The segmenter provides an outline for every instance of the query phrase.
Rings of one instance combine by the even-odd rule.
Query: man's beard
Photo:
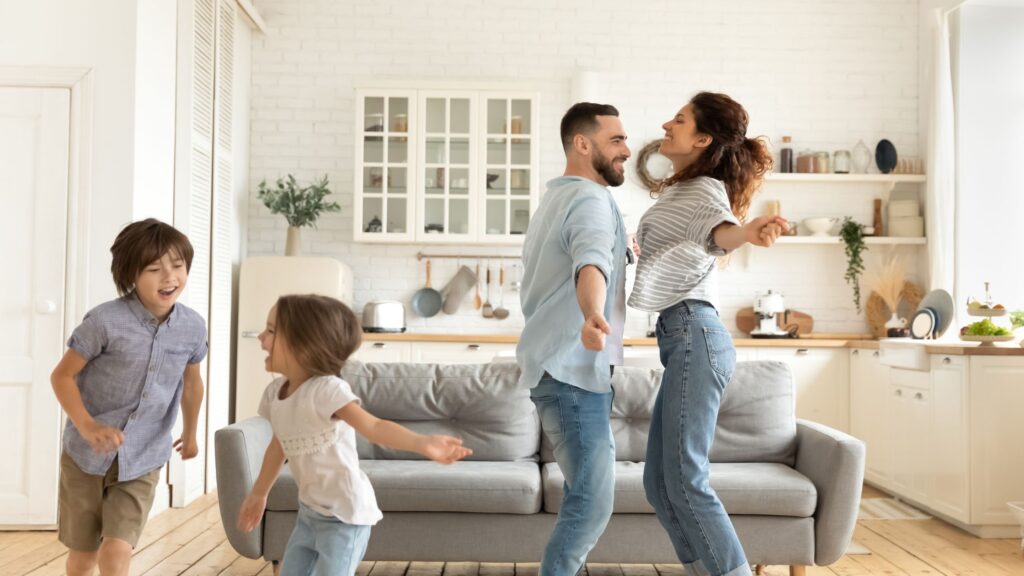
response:
[[[613,165],[613,161],[604,156],[595,146],[592,165],[596,172],[601,175],[610,186],[619,186],[623,184],[625,177],[624,172],[620,173],[615,170]]]

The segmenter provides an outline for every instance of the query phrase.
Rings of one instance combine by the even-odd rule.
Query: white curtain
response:
[[[951,66],[949,12],[939,9],[935,13],[934,43],[935,52],[932,86],[933,101],[930,110],[930,126],[927,156],[928,176],[927,187],[926,218],[928,245],[930,290],[943,289],[955,294],[955,130],[952,70]]]

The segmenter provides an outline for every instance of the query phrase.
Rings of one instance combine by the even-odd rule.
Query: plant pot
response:
[[[289,226],[287,234],[285,249],[285,256],[296,256],[301,254],[301,230],[299,227]]]

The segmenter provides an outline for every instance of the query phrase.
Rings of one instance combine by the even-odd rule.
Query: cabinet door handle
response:
[[[387,344],[383,342],[373,342],[373,347],[377,349],[385,349],[387,346]]]
[[[801,348],[796,350],[796,354],[800,356],[804,356],[808,354],[810,350]]]
[[[916,392],[914,398],[920,400],[924,398],[923,397],[922,393],[918,392],[917,394]]]
[[[471,351],[477,351],[482,347],[478,344],[469,344],[468,346],[467,344],[467,349]]]
[[[242,331],[241,336],[244,338],[258,338],[260,332],[258,331]]]
[[[951,359],[948,357],[944,357],[942,361],[943,364],[947,365],[951,363]]]
[[[902,391],[901,389],[897,389],[895,392],[895,395],[898,396],[902,396]]]
[[[860,352],[858,349],[854,349],[852,352],[852,355],[857,356],[858,356]]]
[[[873,351],[873,357],[878,357],[879,355],[879,351]]]

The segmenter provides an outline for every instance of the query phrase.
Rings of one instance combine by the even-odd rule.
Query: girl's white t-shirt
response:
[[[347,382],[336,376],[315,376],[299,386],[289,397],[280,400],[280,391],[287,381],[284,377],[277,378],[266,387],[257,413],[270,421],[275,435],[282,445],[298,487],[300,501],[316,512],[326,516],[332,516],[348,524],[363,525],[374,525],[382,518],[371,483],[360,467],[356,444],[356,432],[350,425],[332,416],[336,411],[353,401],[360,402]]]

